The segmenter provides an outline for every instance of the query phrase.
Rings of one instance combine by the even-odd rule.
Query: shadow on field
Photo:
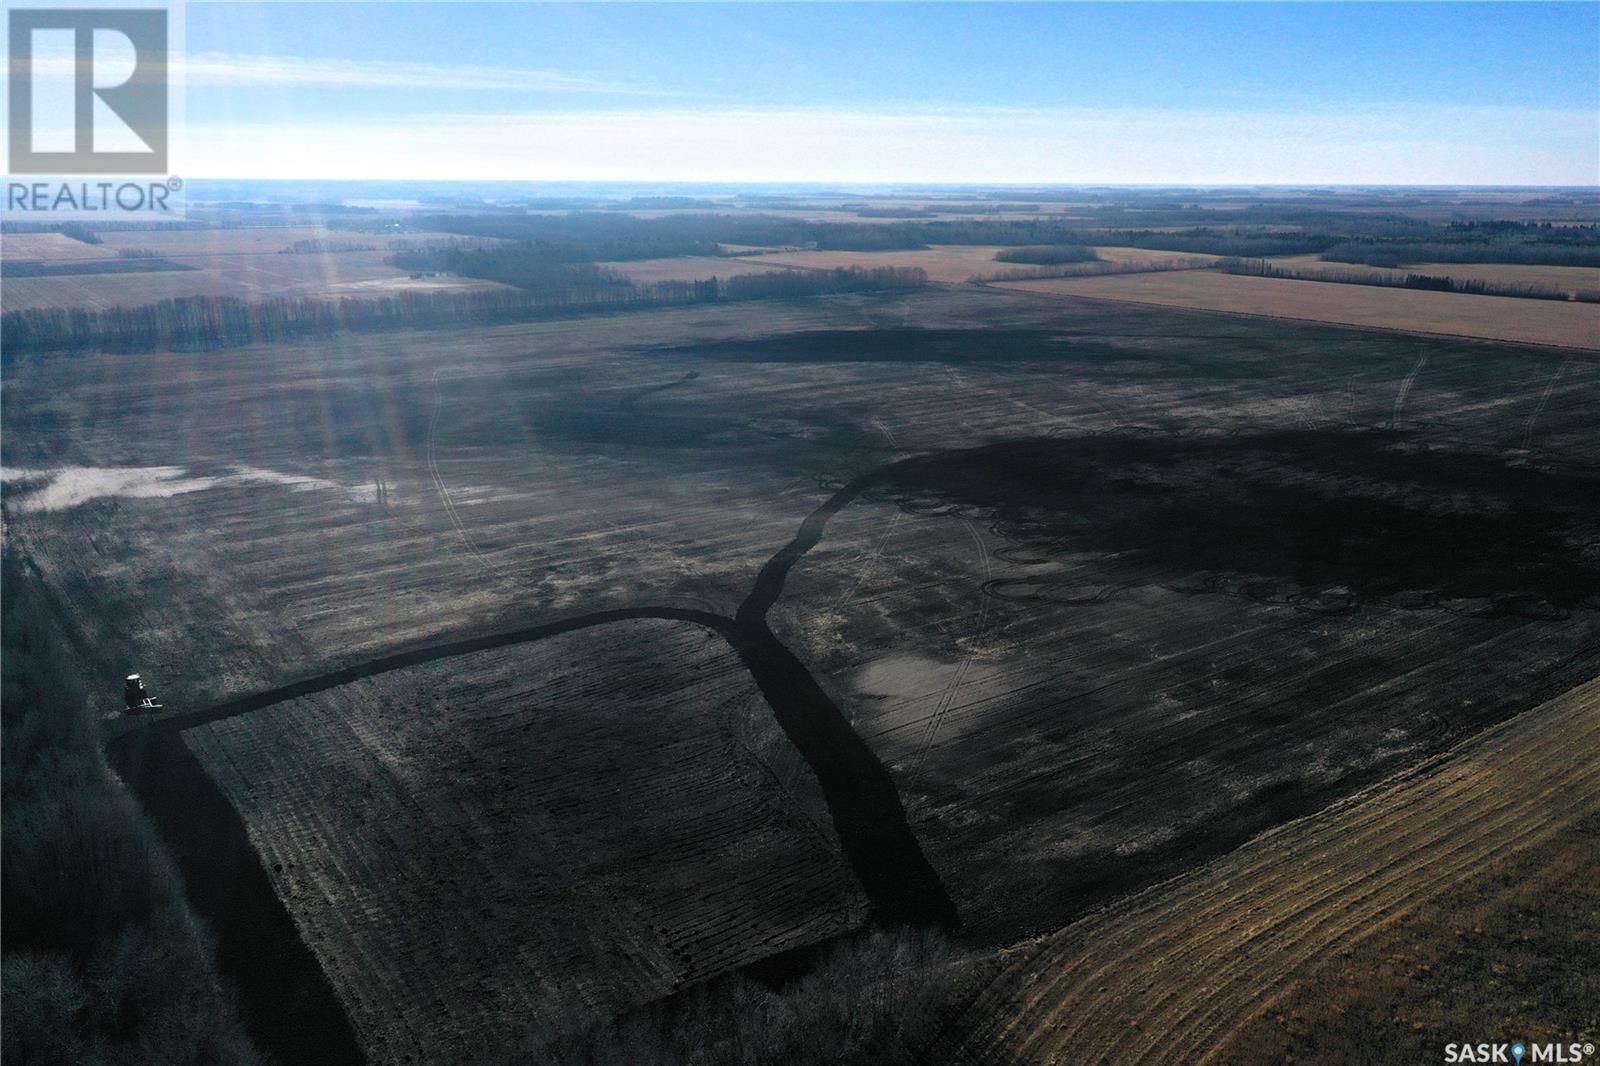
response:
[[[1016,441],[908,460],[885,470],[871,492],[921,514],[958,508],[990,518],[998,534],[1025,547],[1016,562],[1047,562],[1058,556],[1090,554],[1108,576],[1100,589],[1173,580],[1181,591],[1233,591],[1321,610],[1344,610],[1369,602],[1425,608],[1453,600],[1487,600],[1492,611],[1541,614],[1592,604],[1600,589],[1600,473],[1558,473],[1508,463],[1497,456],[1424,446],[1403,433],[1294,431],[1242,436],[1099,436]],[[997,595],[1049,597],[1049,575],[991,583]]]
[[[881,363],[890,362],[996,363],[1001,362],[1075,360],[1090,362],[1146,361],[1150,354],[1055,328],[939,329],[931,328],[877,328],[805,331],[752,339],[735,339],[657,350],[660,354],[732,362],[767,363]],[[1208,364],[1208,374],[1228,376],[1229,364],[1219,359],[1214,367]]]

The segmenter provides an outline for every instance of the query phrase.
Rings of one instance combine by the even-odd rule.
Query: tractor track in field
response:
[[[954,906],[910,830],[894,782],[884,766],[797,657],[772,632],[765,617],[780,596],[789,571],[820,541],[828,521],[882,475],[877,469],[846,484],[804,519],[796,536],[766,563],[733,618],[694,608],[657,605],[609,609],[522,628],[421,647],[364,662],[194,711],[170,715],[118,737],[112,745],[136,748],[144,737],[173,734],[390,672],[481,651],[527,643],[616,622],[639,619],[682,621],[702,626],[721,635],[744,663],[788,736],[819,780],[847,857],[863,885],[879,921],[889,924],[954,926],[958,921]]]
[[[1488,858],[1519,852],[1600,807],[1593,752],[1600,751],[1600,685],[1598,678],[1484,732],[1440,755],[1310,817],[1270,830],[1217,862],[1113,905],[1015,952],[927,1057],[932,1063],[1001,1064],[1067,1061],[1211,1062],[1231,1034],[1316,969],[1325,958],[1470,875]]]
[[[960,690],[967,674],[978,653],[978,646],[986,634],[992,599],[991,586],[993,579],[988,551],[971,520],[963,517],[961,521],[976,547],[976,555],[982,575],[980,586],[981,603],[970,639],[972,644],[964,655],[928,719],[917,749],[910,763],[910,771],[913,778],[920,773],[928,753],[935,743],[940,729]]]
[[[220,969],[239,987],[246,1024],[260,1044],[288,1061],[359,1062],[364,1060],[343,1007],[262,867],[240,816],[182,739],[184,731],[410,667],[629,620],[656,619],[696,624],[723,636],[751,675],[779,724],[818,779],[844,854],[869,901],[873,918],[878,924],[953,927],[960,921],[954,904],[910,828],[897,786],[884,765],[802,663],[771,631],[766,616],[781,594],[789,571],[820,541],[828,521],[883,475],[877,469],[844,485],[803,520],[795,536],[762,567],[733,618],[694,608],[659,605],[603,610],[527,627],[413,648],[185,713],[170,714],[115,735],[106,745],[108,759],[151,816],[180,866],[192,906],[215,930]]]

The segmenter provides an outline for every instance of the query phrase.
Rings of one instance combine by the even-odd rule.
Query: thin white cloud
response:
[[[889,111],[759,108],[568,111],[514,115],[398,115],[376,123],[242,125],[190,128],[196,176],[360,178],[377,176],[372,160],[383,159],[383,176],[444,179],[746,181],[1172,183],[1592,184],[1597,137],[1591,114],[1559,109],[1399,106],[1323,113],[1133,109],[918,108]]]
[[[182,61],[187,86],[244,87],[309,87],[516,91],[637,95],[665,95],[655,90],[553,70],[461,65],[445,65],[399,61],[339,59],[204,52],[187,54]]]

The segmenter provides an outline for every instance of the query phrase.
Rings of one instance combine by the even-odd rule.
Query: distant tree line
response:
[[[1582,291],[1571,293],[1541,285],[1488,281],[1481,279],[1458,279],[1449,276],[1376,271],[1330,273],[1300,270],[1260,260],[1229,258],[1216,263],[1217,269],[1231,274],[1447,292],[1563,301],[1600,302],[1600,291]]]
[[[610,290],[627,290],[632,286],[625,276],[587,261],[585,250],[580,245],[542,241],[525,241],[504,244],[470,245],[449,241],[398,251],[387,259],[390,264],[414,273],[448,273],[543,292],[566,291],[585,296]]]
[[[1538,241],[1562,243],[1595,243],[1600,240],[1600,224],[1559,225],[1548,222],[1530,222],[1488,219],[1447,222],[1444,228],[1450,235],[1465,234],[1468,238],[1492,236],[1517,236]],[[1540,202],[1571,202],[1562,200]]]
[[[919,268],[884,267],[880,268],[840,268],[812,271],[778,270],[757,274],[738,275],[723,279],[715,277],[692,281],[667,280],[636,286],[642,297],[651,303],[668,304],[727,300],[732,301],[801,298],[825,295],[917,289],[927,285],[927,273]]]
[[[1100,261],[1058,264],[1053,266],[1020,267],[968,278],[968,284],[1057,278],[1136,274],[1192,270],[1210,268],[1217,260],[1201,256],[1188,256],[1140,263]]]
[[[995,255],[994,260],[998,262],[1040,265],[1095,262],[1100,258],[1092,247],[1079,244],[1054,244],[1056,245],[1026,246],[1005,249]]]
[[[415,326],[515,321],[561,310],[601,310],[639,302],[630,290],[609,301],[576,301],[567,292],[535,294],[509,289],[453,291],[406,291],[380,297],[336,300],[279,297],[258,301],[211,295],[182,297],[134,307],[114,307],[106,310],[38,308],[9,311],[3,314],[4,358],[8,363],[30,353],[79,350],[131,351],[200,349],[288,341],[340,332]]]
[[[568,261],[619,261],[691,255],[704,256],[718,255],[722,244],[761,246],[797,246],[860,251],[925,248],[925,237],[915,225],[903,223],[859,223],[819,222],[760,215],[677,214],[658,218],[641,218],[619,213],[575,212],[563,215],[486,215],[428,216],[416,220],[415,228],[464,236],[530,242],[543,248],[566,248]]]
[[[716,202],[708,199],[684,196],[663,195],[661,196],[638,196],[610,205],[610,209],[626,211],[637,210],[714,210],[718,206]]]
[[[10,547],[0,560],[4,596],[0,632],[4,666],[1,712],[5,742],[0,748],[0,829],[4,874],[0,889],[5,939],[0,944],[0,1007],[5,1025],[3,1063],[254,1063],[259,1061],[215,968],[209,937],[187,904],[181,879],[143,812],[108,771],[83,685],[81,664],[73,661],[33,575]]]
[[[803,297],[836,294],[915,289],[927,285],[927,273],[920,268],[882,267],[863,269],[836,268],[828,271],[780,271],[731,277],[724,282],[722,287],[724,298],[731,300],[742,300]]]
[[[320,239],[303,239],[294,241],[281,251],[286,254],[319,254],[376,251],[377,245],[358,241],[322,238]]]
[[[1256,257],[1319,253],[1334,245],[1339,238],[1329,235],[1297,233],[1275,233],[1236,229],[1201,228],[1170,232],[1127,230],[1098,232],[1095,242],[1100,244],[1223,256]]]
[[[1465,240],[1445,242],[1341,242],[1325,250],[1321,257],[1326,260],[1384,267],[1395,267],[1418,263],[1494,263],[1584,267],[1600,267],[1600,235],[1588,234],[1588,245],[1578,239],[1588,227],[1571,227],[1580,231],[1578,237],[1557,241],[1507,238]]]
[[[253,302],[225,296],[190,296],[137,307],[114,307],[106,310],[33,308],[5,312],[0,321],[6,339],[2,357],[7,364],[40,353],[91,350],[120,352],[200,349],[289,341],[341,332],[413,327],[498,324],[555,316],[698,302],[808,297],[833,294],[912,289],[926,285],[926,272],[905,267],[804,272],[786,270],[694,282],[661,282],[639,287],[628,283],[538,290],[505,288],[438,291],[403,291],[380,297],[336,300],[282,297]]]
[[[1323,253],[1386,257],[1372,265],[1389,265],[1395,257],[1437,255],[1410,261],[1546,263],[1556,265],[1600,264],[1600,227],[1507,222],[1432,223],[1395,215],[1355,215],[1321,208],[1181,209],[1172,204],[1157,216],[1120,204],[1088,209],[1079,218],[930,218],[921,210],[860,207],[873,217],[900,216],[884,222],[815,221],[782,216],[685,213],[646,219],[618,213],[576,212],[562,215],[490,214],[426,216],[414,224],[420,229],[471,237],[529,241],[563,261],[600,261],[718,254],[722,244],[864,251],[909,250],[936,244],[1030,246],[1107,244],[1221,256],[1260,257]],[[1182,228],[1163,224],[1198,219],[1213,223]]]
[[[68,223],[58,226],[57,232],[83,243],[91,245],[99,245],[103,243],[102,238],[95,232],[84,225],[73,223]]]
[[[567,263],[658,258],[685,255],[717,255],[717,241],[680,221],[693,216],[672,216],[666,219],[640,219],[629,215],[592,212],[575,212],[563,215],[448,215],[426,216],[415,221],[416,229],[475,238],[490,238],[519,242],[526,249],[540,252],[547,261]]]

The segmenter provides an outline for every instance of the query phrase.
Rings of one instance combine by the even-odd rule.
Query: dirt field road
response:
[[[1318,814],[1267,832],[1223,859],[1017,950],[995,981],[979,995],[931,1061],[970,1063],[1174,1063],[1210,1061],[1231,1032],[1333,954],[1467,876],[1489,857],[1527,848],[1600,807],[1600,678],[1474,737],[1446,754]]]

